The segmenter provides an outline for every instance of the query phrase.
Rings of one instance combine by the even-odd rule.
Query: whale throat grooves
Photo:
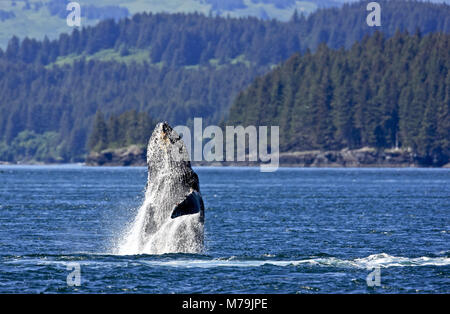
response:
[[[188,152],[180,136],[170,127],[168,122],[158,124],[153,132],[148,144],[147,153],[148,179],[145,194],[145,200],[140,208],[134,221],[119,246],[118,254],[148,254],[181,253],[199,253],[203,250],[204,234],[204,205],[200,191],[198,177],[191,167]]]

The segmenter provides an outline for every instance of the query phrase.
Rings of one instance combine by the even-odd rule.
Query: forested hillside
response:
[[[234,97],[256,77],[297,52],[303,53],[309,49],[314,50],[321,41],[333,48],[348,47],[365,35],[375,31],[366,24],[366,2],[335,8],[318,10],[306,18],[295,13],[290,22],[265,21],[254,18],[225,18],[191,14],[140,14],[119,21],[107,20],[94,27],[75,29],[71,35],[63,34],[55,41],[12,38],[5,52],[0,50],[0,160],[17,160],[12,154],[3,154],[14,141],[20,142],[25,131],[30,132],[55,153],[60,161],[83,160],[95,113],[100,109],[107,117],[132,109],[147,113],[155,120],[166,120],[173,124],[189,124],[193,117],[203,117],[206,123],[217,123],[225,117]],[[391,37],[397,29],[413,32],[419,27],[423,34],[436,31],[450,32],[450,6],[406,1],[380,1],[383,8],[381,31]],[[44,153],[35,156],[30,153],[27,158],[43,159]]]
[[[281,151],[287,151],[352,149],[362,147],[391,148],[400,147],[411,150],[417,154],[423,164],[442,165],[449,162],[450,152],[450,35],[441,33],[422,35],[418,33],[411,35],[399,33],[387,40],[381,32],[354,44],[350,50],[332,50],[322,44],[314,54],[295,55],[270,73],[257,79],[248,89],[240,94],[230,110],[229,124],[258,125],[280,125]]]

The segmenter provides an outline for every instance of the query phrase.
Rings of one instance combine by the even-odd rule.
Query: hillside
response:
[[[346,148],[355,149],[365,147],[382,149],[399,147],[413,152],[421,164],[440,166],[450,161],[450,35],[441,33],[422,35],[418,33],[412,35],[398,33],[388,40],[379,32],[352,46],[350,50],[332,50],[322,44],[314,54],[308,53],[302,56],[297,54],[268,74],[255,80],[248,89],[240,93],[230,110],[228,123],[232,125],[280,125],[280,151],[335,150]]]
[[[411,33],[418,29],[424,34],[436,31],[450,32],[450,6],[403,0],[397,1],[379,1],[383,9],[382,26],[378,28],[370,27],[366,24],[366,2],[345,5],[340,9],[320,9],[307,17],[295,12],[289,22],[265,21],[254,18],[245,18],[237,19],[216,17],[199,14],[137,14],[132,17],[115,22],[111,19],[103,21],[94,27],[75,28],[70,35],[62,34],[58,39],[51,41],[46,38],[42,41],[26,38],[22,41],[17,37],[12,37],[5,51],[5,57],[9,61],[51,65],[71,64],[75,61],[83,58],[103,61],[108,60],[122,61],[126,60],[145,61],[156,65],[183,66],[236,62],[240,61],[260,66],[274,64],[286,59],[293,53],[314,49],[321,43],[326,43],[330,48],[349,47],[355,42],[362,39],[365,34],[372,34],[376,29],[391,37],[398,30],[406,30]]]
[[[147,12],[158,13],[191,13],[198,12],[206,15],[238,17],[252,16],[261,19],[276,19],[280,21],[288,21],[295,10],[306,15],[311,13],[320,8],[339,7],[345,3],[357,2],[359,0],[306,0],[302,1],[294,0],[168,0],[129,0],[125,1],[109,0],[78,0],[82,9],[81,14],[82,26],[92,26],[103,20],[110,18],[117,19],[131,16],[137,13]],[[0,5],[0,48],[5,49],[11,37],[16,36],[22,39],[26,37],[43,40],[46,36],[50,39],[56,39],[60,34],[73,31],[71,27],[67,26],[66,21],[67,14],[66,5],[70,0],[1,0]],[[450,4],[450,0],[432,0],[429,2]]]
[[[295,10],[308,14],[320,7],[341,6],[339,2],[331,0],[308,0],[304,1],[288,0],[165,0],[129,0],[125,1],[109,0],[77,0],[81,7],[82,26],[92,26],[103,20],[110,18],[118,19],[130,16],[137,13],[147,12],[158,13],[191,13],[198,12],[206,15],[211,14],[224,17],[237,17],[252,16],[263,19],[270,19],[274,18],[283,21],[289,20]],[[0,0],[0,47],[5,48],[10,38],[15,35],[22,39],[28,37],[42,40],[46,36],[51,39],[55,39],[62,33],[71,31],[70,27],[66,25],[66,18],[69,12],[65,10],[68,0]]]
[[[264,73],[297,52],[314,51],[321,41],[333,48],[351,47],[354,42],[362,39],[365,34],[371,34],[376,30],[367,26],[365,2],[335,8],[318,10],[308,16],[294,15],[289,22],[265,21],[254,18],[227,18],[207,16],[199,14],[140,14],[115,22],[111,20],[104,21],[95,26],[75,30],[70,34],[63,34],[57,40],[12,39],[5,51],[0,51],[0,160],[16,161],[9,153],[12,144],[40,143],[39,149],[27,150],[26,159],[73,161],[82,161],[86,153],[87,139],[91,130],[95,113],[100,109],[107,117],[133,109],[149,114],[152,120],[166,120],[173,124],[190,124],[193,117],[203,117],[205,123],[217,123],[225,118],[233,100],[255,77]],[[389,37],[398,29],[414,32],[419,27],[423,34],[437,31],[450,32],[450,6],[406,1],[383,2],[383,23],[379,30]]]

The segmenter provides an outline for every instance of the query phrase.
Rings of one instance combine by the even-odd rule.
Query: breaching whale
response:
[[[156,254],[182,252],[187,253],[197,253],[203,251],[204,231],[204,205],[200,191],[198,175],[192,170],[187,149],[179,135],[171,128],[167,122],[157,124],[148,143],[147,152],[148,177],[145,195],[145,201],[139,210],[136,218],[124,241],[120,246],[119,254]]]

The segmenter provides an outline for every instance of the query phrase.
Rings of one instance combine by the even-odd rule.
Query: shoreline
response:
[[[360,168],[364,167],[375,168],[410,168],[419,167],[450,168],[450,163],[443,164],[429,163],[422,159],[410,150],[404,149],[386,149],[382,150],[368,147],[352,150],[348,149],[329,151],[308,151],[286,152],[280,153],[278,167],[325,168]],[[114,149],[109,149],[99,152],[91,152],[87,157],[85,163],[88,166],[146,166],[146,148],[134,145],[126,148]],[[230,166],[260,166],[262,162],[238,161],[229,162],[227,161],[191,161],[192,166],[219,166],[223,167]]]
[[[431,163],[425,163],[415,154],[409,150],[397,149],[392,149],[378,150],[374,148],[365,147],[353,150],[345,149],[337,151],[318,151],[284,152],[279,154],[279,160],[278,167],[293,168],[450,168],[450,163],[439,165]],[[68,163],[84,166],[107,166],[111,167],[118,166],[133,167],[146,166],[146,148],[134,145],[129,147],[116,149],[108,149],[101,152],[94,152],[89,154],[84,163]],[[263,163],[246,161],[238,162],[214,161],[210,162],[204,161],[193,161],[191,166],[200,167],[258,167]],[[40,165],[44,166],[61,165],[67,165],[67,163],[48,163],[29,161],[22,161],[14,163],[0,161],[0,165]]]
[[[277,168],[290,169],[288,168],[295,169],[450,169],[450,163],[442,166],[431,166],[413,165],[407,166],[383,164],[352,166],[333,165],[311,166],[304,166],[293,164],[280,164]],[[44,168],[49,167],[64,167],[71,168],[69,167],[92,168],[144,168],[148,165],[114,165],[110,164],[106,165],[89,165],[85,163],[5,163],[0,163],[0,168],[15,167],[34,167],[38,168],[40,167]],[[232,164],[224,164],[212,163],[208,164],[204,163],[198,164],[194,162],[190,166],[197,168],[259,168],[262,164],[256,164],[252,165],[248,164],[240,164],[236,163]]]

